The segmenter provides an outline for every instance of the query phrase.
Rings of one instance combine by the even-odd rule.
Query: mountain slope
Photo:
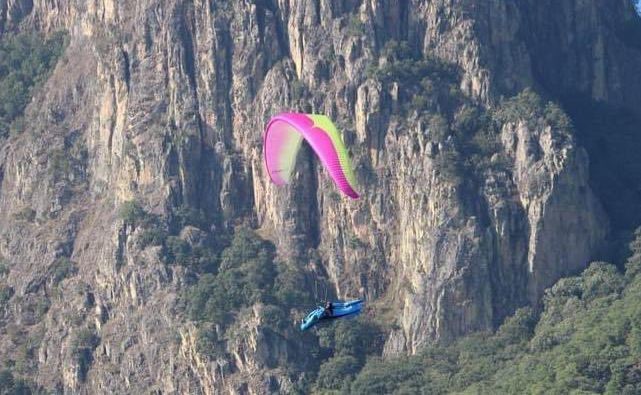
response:
[[[415,354],[436,340],[450,340],[478,330],[494,330],[508,314],[535,302],[561,277],[581,272],[607,245],[611,220],[615,232],[638,225],[619,221],[628,204],[612,206],[601,175],[612,162],[598,162],[597,173],[591,168],[610,129],[583,130],[588,121],[561,96],[564,92],[632,113],[631,131],[639,113],[639,45],[618,28],[635,30],[640,24],[630,1],[0,1],[0,40],[33,31],[51,38],[61,30],[69,37],[63,54],[41,83],[29,91],[23,122],[10,121],[14,132],[0,137],[0,256],[6,269],[3,275],[2,365],[34,385],[55,391],[136,393],[150,388],[162,392],[259,392],[307,388],[320,362],[332,353],[313,335],[299,337],[291,326],[278,326],[303,314],[291,302],[312,300],[314,284],[328,285],[330,295],[368,298],[377,338],[386,342],[373,350],[386,356]],[[341,199],[310,152],[300,155],[294,182],[287,189],[270,184],[263,169],[260,134],[271,114],[284,110],[326,112],[341,129],[354,159],[363,199],[353,202]],[[274,273],[244,278],[255,257],[242,256],[225,266],[225,252],[244,234],[242,224],[272,242]],[[233,312],[213,293],[239,287],[249,294]],[[185,294],[218,301],[206,316],[191,315]],[[626,201],[634,202],[635,180],[625,185]],[[634,163],[619,174],[623,181],[635,172]],[[197,344],[217,345],[212,355]],[[576,120],[573,128],[558,101]]]

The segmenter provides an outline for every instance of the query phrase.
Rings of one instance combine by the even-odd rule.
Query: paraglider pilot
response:
[[[300,329],[304,331],[312,327],[323,320],[328,320],[338,318],[351,316],[359,314],[363,306],[363,301],[360,299],[345,302],[337,301],[331,302],[327,301],[324,305],[319,306],[305,317],[301,323]]]
[[[325,307],[325,316],[330,317],[333,315],[333,305],[331,301],[327,301]]]

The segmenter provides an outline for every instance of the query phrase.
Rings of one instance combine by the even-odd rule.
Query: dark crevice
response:
[[[501,257],[491,254],[489,258],[489,277],[492,301],[492,324],[496,329],[510,315],[517,309],[527,305],[528,301],[526,292],[528,281],[527,255],[516,256],[513,262],[501,262]],[[517,224],[518,229],[513,229],[513,234],[517,237],[506,240],[518,246],[514,251],[527,251],[527,240],[529,240],[529,230],[524,221]],[[492,231],[492,245],[490,251],[497,252],[503,250],[499,244],[500,238],[492,226],[484,228]],[[521,218],[527,217],[521,206],[515,206],[519,212],[514,217]],[[514,264],[521,261],[522,265]],[[487,206],[483,212],[488,212]]]
[[[163,144],[165,152],[166,158],[167,156],[166,163],[165,173],[167,177],[178,177],[179,173],[179,160],[178,155],[176,151],[176,145],[172,140],[170,136],[166,136]],[[170,133],[176,133],[173,129]]]
[[[276,29],[278,40],[279,46],[281,50],[281,53],[284,53],[289,54],[290,58],[291,56],[288,37],[288,36],[285,32],[285,28],[283,27],[283,23],[282,18],[278,18],[278,23],[276,23]]]
[[[195,93],[197,87],[196,74],[196,62],[194,52],[194,44],[192,34],[189,28],[188,18],[191,18],[192,14],[191,10],[184,9],[182,14],[182,18],[180,22],[179,33],[183,42],[184,56],[184,63],[188,80]]]
[[[125,225],[118,231],[118,241],[116,250],[115,254],[115,258],[116,270],[118,270],[124,265],[125,261],[125,247],[127,239],[127,225]]]
[[[399,31],[400,39],[404,40],[408,40],[409,36],[409,19],[408,2],[401,1],[398,3],[399,11],[399,15],[400,27]]]
[[[311,148],[304,140],[301,144],[299,153],[295,158],[296,163],[292,175],[292,184],[290,188],[290,201],[295,203],[289,208],[287,216],[290,220],[294,228],[288,230],[293,237],[293,242],[291,251],[295,252],[295,256],[301,256],[310,248],[317,248],[320,243],[320,239],[319,208],[317,196],[318,190],[318,184],[316,162],[316,156]]]
[[[14,2],[11,8],[9,8],[9,2],[5,1],[0,1],[0,36],[7,30],[17,30],[17,26],[20,22],[23,19],[33,11],[33,0],[24,0],[19,2]],[[10,21],[12,25],[8,25]]]
[[[203,198],[207,196],[215,196],[219,195],[221,180],[220,174],[223,172],[218,165],[216,154],[210,147],[203,143],[203,148],[200,172],[199,179],[205,180],[199,193],[200,193],[200,209],[203,210],[211,221],[216,227],[220,225],[220,221],[216,221],[216,214],[222,212],[218,199]]]
[[[184,5],[181,15],[180,28],[180,36],[182,40],[184,52],[184,61],[185,69],[193,97],[194,103],[193,115],[198,133],[200,151],[197,158],[180,159],[180,154],[178,160],[182,162],[187,166],[187,162],[191,163],[195,169],[202,168],[199,162],[204,156],[204,142],[205,136],[204,127],[201,115],[200,102],[198,94],[198,82],[197,71],[198,67],[196,55],[196,44],[194,41],[193,27],[195,23],[193,5]],[[195,207],[200,207],[195,203],[203,200],[198,198],[203,193],[204,189],[203,182],[197,182],[194,189],[195,196],[183,196],[184,203],[192,204]],[[189,195],[189,191],[183,186],[183,192]],[[203,180],[200,176],[198,180]]]
[[[232,67],[233,49],[230,44],[233,43],[230,32],[226,29],[220,29],[217,36],[216,49],[220,55],[216,57],[216,75],[215,79],[216,89],[215,87],[217,101],[216,106],[216,111],[220,120],[216,126],[218,129],[218,137],[227,147],[231,142],[233,133],[232,122],[233,111],[230,98],[231,84],[233,77]]]
[[[123,69],[127,91],[130,91],[130,81],[131,77],[130,62],[128,51],[122,50],[122,53],[124,62]]]
[[[144,43],[145,51],[150,53],[152,49],[154,44],[153,39],[153,35],[151,29],[152,29],[150,25],[151,21],[149,20],[152,18],[147,18],[147,19],[144,23],[143,27],[144,31]]]
[[[258,28],[259,38],[259,42],[264,43],[265,43],[265,18],[266,8],[262,7],[260,4],[256,4],[256,21]]]
[[[6,1],[2,1],[1,3],[0,1],[0,39],[4,31],[7,15],[7,3]]]
[[[109,155],[111,156],[113,147],[113,139],[115,127],[115,119],[111,124],[109,128],[109,135],[107,141],[107,147]],[[114,85],[113,76],[110,76],[110,82],[109,80],[110,89],[112,93],[112,99],[114,103],[116,102]]]
[[[314,1],[315,15],[316,17],[315,24],[320,25],[321,23],[321,10],[320,1]]]

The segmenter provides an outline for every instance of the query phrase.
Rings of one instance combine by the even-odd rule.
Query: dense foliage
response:
[[[318,377],[318,387],[337,389],[356,394],[383,393],[467,393],[471,394],[564,393],[588,393],[637,394],[641,391],[641,230],[631,245],[633,255],[628,261],[625,275],[618,272],[615,266],[605,263],[593,263],[581,276],[563,279],[545,293],[543,310],[538,314],[529,308],[519,310],[493,334],[482,333],[466,337],[450,345],[437,345],[426,348],[420,355],[389,360],[370,359],[351,382],[357,362],[349,358],[341,358],[324,365]],[[343,377],[333,372],[339,367],[347,372]]]
[[[253,230],[242,226],[237,228],[229,245],[221,252],[217,269],[213,272],[202,272],[195,284],[191,286],[185,296],[186,310],[193,321],[214,323],[224,325],[235,312],[258,303],[277,306],[286,311],[303,303],[311,303],[311,294],[302,291],[306,280],[301,270],[275,259],[275,246],[257,235]],[[272,316],[280,315],[274,312]]]
[[[76,273],[77,269],[76,265],[70,259],[65,257],[60,257],[62,258],[57,259],[49,270],[48,276],[51,280],[56,285],[62,281],[66,278]]]
[[[269,302],[276,273],[274,262],[274,249],[272,245],[256,236],[252,231],[246,228],[240,228],[236,231],[230,246],[223,251],[219,269],[217,274],[209,273],[202,275],[188,293],[188,313],[193,320],[206,321],[223,324],[228,313],[259,302]]]
[[[11,370],[6,369],[0,371],[0,395],[28,395],[34,393],[31,388],[26,381],[19,378],[15,378]]]
[[[321,348],[321,363],[314,389],[318,392],[345,391],[349,390],[349,384],[366,363],[367,356],[379,355],[382,350],[384,337],[379,328],[362,316],[356,319],[341,320],[322,327],[317,331]]]
[[[305,291],[304,285],[306,280],[299,266],[275,259],[275,246],[262,238],[251,229],[241,226],[236,229],[232,239],[216,259],[216,270],[207,272],[200,271],[196,282],[187,289],[182,298],[185,312],[198,326],[197,348],[202,354],[215,358],[225,354],[225,344],[229,336],[234,336],[232,327],[244,316],[255,314],[251,309],[255,306],[260,305],[259,313],[261,317],[263,330],[283,339],[297,327],[290,311],[303,305],[311,306],[311,294]],[[311,343],[307,345],[308,352],[317,348],[312,338]],[[286,360],[278,363],[285,366]]]
[[[8,135],[10,130],[21,131],[20,119],[33,93],[33,89],[42,83],[50,71],[57,62],[65,47],[65,34],[57,33],[46,39],[35,33],[22,33],[0,40],[0,140]]]
[[[389,40],[381,51],[381,57],[377,65],[371,65],[367,70],[368,77],[378,80],[385,84],[397,84],[403,87],[399,92],[399,103],[403,103],[402,109],[406,114],[417,113],[434,114],[442,112],[448,112],[459,103],[460,98],[458,85],[460,77],[457,68],[436,58],[422,56],[405,41]]]

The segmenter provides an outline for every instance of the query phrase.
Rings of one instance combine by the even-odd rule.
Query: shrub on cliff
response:
[[[246,228],[238,228],[235,233],[230,246],[222,252],[219,270],[217,274],[206,274],[201,276],[198,281],[186,294],[187,311],[192,319],[198,321],[207,321],[224,324],[226,316],[233,311],[260,301],[268,301],[272,294],[272,289],[276,275],[276,269],[273,261],[275,253],[273,245],[261,239],[252,231]]]
[[[56,33],[45,39],[36,33],[27,32],[14,35],[7,35],[0,43],[0,139],[7,136],[13,123],[15,132],[20,131],[18,120],[22,115],[33,94],[34,90],[44,81],[57,62],[66,45],[66,35],[62,33]]]

